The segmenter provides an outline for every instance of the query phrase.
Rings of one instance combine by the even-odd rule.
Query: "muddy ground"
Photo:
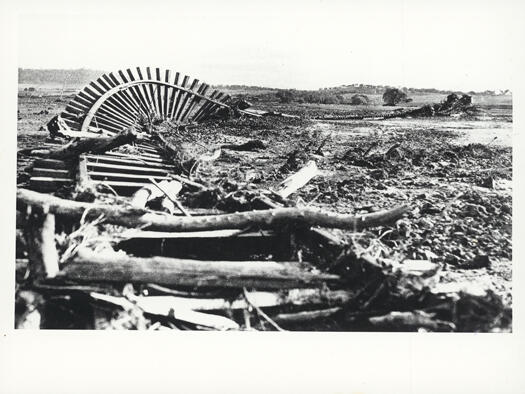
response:
[[[314,107],[259,103],[256,108],[298,114],[298,119],[275,116],[212,121],[193,131],[195,139],[204,151],[223,144],[240,143],[253,139],[262,140],[268,148],[255,152],[224,151],[218,160],[201,166],[196,177],[220,184],[227,177],[231,182],[230,189],[232,193],[241,188],[272,187],[310,160],[315,160],[322,174],[314,179],[294,197],[299,203],[342,213],[366,213],[403,204],[411,206],[408,215],[394,226],[368,230],[362,234],[333,230],[334,234],[342,238],[357,251],[367,250],[378,257],[400,261],[404,259],[429,260],[440,265],[440,282],[466,283],[472,286],[488,287],[501,297],[507,307],[512,307],[512,109],[483,107],[484,116],[478,119],[444,118],[373,121],[326,121],[314,119],[321,115],[340,113],[341,108],[331,110],[330,105]],[[41,129],[52,116],[60,112],[67,104],[67,98],[47,97],[19,97],[18,149],[38,145],[48,137],[48,132]],[[510,331],[511,323],[507,318],[482,329],[493,331]],[[221,200],[211,200],[210,204],[220,208]],[[367,111],[363,107],[356,110],[347,105],[347,111]],[[19,158],[19,169],[28,163]]]

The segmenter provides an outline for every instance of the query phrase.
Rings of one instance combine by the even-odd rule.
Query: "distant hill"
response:
[[[480,95],[506,95],[511,94],[509,90],[492,91],[488,90],[476,92],[477,91],[459,91],[430,88],[422,88],[402,87],[386,85],[369,85],[356,83],[356,84],[337,86],[339,87],[332,87],[320,89],[322,91],[329,91],[340,94],[358,93],[365,94],[381,94],[388,88],[398,88],[408,94],[446,94],[455,93],[459,95],[461,94]]]
[[[374,95],[383,94],[385,90],[397,86],[383,85],[373,85],[356,83],[356,84],[343,85],[335,87],[330,87],[313,90],[282,89],[265,87],[241,85],[217,85],[213,87],[233,92],[259,94],[281,91],[288,91],[297,92],[301,94],[313,93],[320,94],[337,94],[341,95],[356,94],[361,94]],[[489,90],[477,92],[473,91],[466,92],[462,91],[447,90],[443,90],[432,88],[418,88],[396,87],[408,94],[437,94],[446,95],[451,93],[455,93],[459,95],[463,94],[492,96],[497,95],[511,95],[510,89],[494,91]]]
[[[81,69],[66,70],[62,69],[30,69],[18,68],[18,82],[21,84],[30,84],[41,85],[50,84],[55,85],[82,86],[99,77],[106,72],[101,70]],[[300,91],[304,93],[309,92],[336,94],[342,95],[349,94],[381,94],[390,86],[362,84],[356,83],[336,87],[322,88],[317,90],[305,91]],[[216,85],[213,87],[224,90],[229,91],[235,94],[253,94],[258,95],[271,94],[281,90],[276,88],[242,85]],[[431,88],[409,88],[403,87],[402,90],[409,94],[448,94],[454,91],[442,90]],[[467,94],[502,95],[509,95],[512,93],[508,90],[498,91],[487,91],[481,92],[475,92],[471,91]],[[456,91],[457,94],[468,93]]]
[[[88,83],[92,80],[97,78],[106,72],[101,70],[81,69],[66,70],[62,69],[28,69],[18,68],[18,83],[23,84],[57,84],[78,85],[83,85]]]

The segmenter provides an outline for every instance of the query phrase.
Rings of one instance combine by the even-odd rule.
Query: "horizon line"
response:
[[[401,89],[430,90],[436,90],[442,92],[459,92],[463,93],[467,92],[480,93],[491,92],[495,93],[496,91],[513,93],[510,88],[484,89],[485,90],[461,89],[463,90],[455,89],[428,87],[423,87],[407,86],[379,83],[369,83],[355,82],[348,84],[344,84],[321,87],[314,89],[292,88],[284,88],[268,86],[253,85],[245,83],[212,83],[211,86],[242,86],[275,90],[288,90],[311,91],[340,88],[350,86],[361,85],[373,87],[396,88]],[[18,70],[62,71],[79,71],[83,70],[106,73],[118,71],[118,70],[113,71],[91,68],[45,68],[23,67],[18,66]]]

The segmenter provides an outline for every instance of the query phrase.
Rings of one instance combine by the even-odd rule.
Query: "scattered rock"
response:
[[[468,261],[460,265],[461,268],[470,269],[490,268],[491,264],[491,263],[490,259],[488,255],[477,255],[479,256],[475,256],[473,260]]]
[[[373,178],[377,180],[386,178],[386,172],[382,169],[378,169],[370,171],[369,175]]]
[[[484,178],[483,178],[480,183],[480,186],[485,187],[490,189],[494,189],[495,185],[495,180],[493,176],[488,176]]]
[[[421,208],[420,212],[423,214],[437,214],[442,212],[443,211],[443,207],[429,202],[425,202]]]

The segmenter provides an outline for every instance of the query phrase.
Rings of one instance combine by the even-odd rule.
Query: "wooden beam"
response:
[[[87,158],[86,155],[81,155],[79,159],[79,161],[77,173],[77,182],[80,189],[86,189],[90,187],[92,183],[88,174],[87,162]]]
[[[214,287],[272,289],[298,288],[324,286],[328,283],[338,283],[341,279],[338,275],[319,273],[314,273],[304,268],[308,263],[260,261],[208,261],[159,257],[140,258],[129,256],[121,252],[112,252],[96,253],[84,247],[79,247],[77,254],[72,260],[67,263],[61,272],[61,276],[65,278],[80,281],[103,281],[127,283],[157,283],[163,285],[182,286],[194,288],[203,287]]]
[[[137,165],[138,166],[124,165],[113,164],[105,163],[99,163],[88,161],[87,165],[89,169],[90,168],[100,168],[120,170],[123,172],[134,173],[159,174],[168,175],[170,171],[166,169],[158,168],[145,167]]]
[[[152,165],[157,167],[162,166],[172,168],[174,167],[167,161],[160,158],[156,158],[143,156],[139,154],[129,154],[118,152],[107,152],[103,155],[90,155],[89,158],[94,160],[90,161],[109,160],[127,162],[133,164],[147,164],[148,166]]]
[[[55,217],[53,214],[46,212],[47,207],[42,207],[43,209],[36,208],[31,212],[24,228],[24,237],[26,242],[29,260],[29,265],[31,273],[35,279],[50,278],[55,277],[59,270],[59,258],[55,243]]]
[[[63,178],[41,177],[30,177],[30,187],[37,190],[42,191],[53,191],[57,190],[60,186],[68,185],[73,183],[73,179]]]
[[[69,164],[66,162],[62,160],[50,159],[36,159],[34,163],[34,167],[49,169],[67,169],[71,168]]]
[[[260,308],[272,308],[288,306],[298,307],[313,306],[336,306],[343,305],[352,300],[355,296],[354,292],[346,290],[312,289],[292,289],[275,292],[254,291],[249,293],[250,301]],[[214,311],[237,310],[247,309],[249,305],[242,295],[232,300],[228,300],[223,298],[205,298],[185,297],[168,295],[166,296],[159,296],[137,297],[133,299],[139,307],[154,311],[158,314],[162,314],[167,315],[170,309],[196,310],[199,311]]]
[[[113,137],[108,138],[96,137],[77,140],[73,140],[67,144],[55,150],[43,149],[32,149],[30,153],[44,158],[61,160],[76,159],[80,154],[89,152],[94,153],[101,153],[132,142],[137,138],[137,134],[131,130],[128,130]]]
[[[336,307],[332,308],[328,308],[319,310],[315,310],[303,311],[292,313],[281,313],[271,318],[278,323],[283,324],[295,324],[315,321],[321,319],[325,319],[330,317],[343,309],[340,307]]]
[[[147,183],[151,183],[148,179],[152,177],[155,179],[168,180],[172,179],[168,176],[155,175],[145,174],[147,175],[133,174],[118,173],[108,172],[101,172],[89,171],[89,177],[91,177],[93,181],[100,180],[116,181],[124,179],[125,180],[139,180],[139,179],[143,180]],[[96,179],[98,178],[108,178],[106,179]]]
[[[130,229],[120,234],[119,236],[125,239],[184,239],[207,238],[211,238],[215,239],[220,238],[237,237],[241,238],[258,237],[275,237],[277,234],[272,231],[245,232],[242,230],[220,230],[208,231],[186,232],[168,232],[146,231]]]
[[[64,169],[60,169],[38,168],[33,168],[32,172],[31,173],[33,177],[47,177],[64,179],[70,177],[71,174],[70,171]]]
[[[141,188],[145,186],[151,185],[151,182],[129,182],[123,181],[103,180],[105,181],[99,180],[93,180],[91,181],[95,184],[107,185],[113,188]]]
[[[297,172],[292,175],[280,183],[278,188],[277,193],[280,197],[284,199],[294,193],[309,182],[313,178],[319,174],[319,170],[318,169],[315,161],[311,160],[302,168]]]
[[[185,322],[196,326],[209,328],[217,330],[238,330],[240,327],[236,322],[223,316],[206,313],[197,312],[187,309],[180,308],[172,309],[167,309],[159,308],[155,305],[150,305],[146,303],[141,303],[141,297],[135,298],[131,301],[124,297],[117,297],[109,295],[91,292],[91,297],[97,300],[103,301],[121,307],[126,310],[132,310],[138,306],[147,314],[158,315],[172,318],[176,320]]]

